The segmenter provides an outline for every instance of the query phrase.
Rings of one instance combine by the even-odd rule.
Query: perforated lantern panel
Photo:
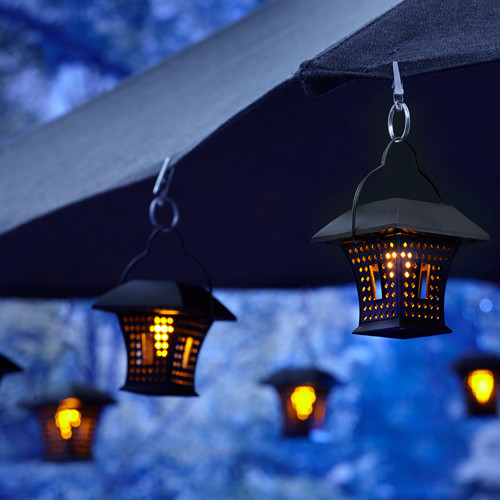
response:
[[[128,355],[128,367],[126,384],[121,388],[128,391],[154,395],[170,395],[191,396],[196,395],[194,388],[195,369],[200,347],[211,324],[208,319],[179,314],[170,311],[163,313],[156,310],[145,314],[132,313],[120,315],[120,322],[126,343]]]
[[[101,407],[86,405],[78,408],[79,417],[78,421],[68,422],[68,431],[56,423],[57,414],[61,407],[57,405],[46,405],[36,408],[36,413],[40,421],[45,449],[44,460],[51,461],[64,461],[87,460],[92,459],[92,448],[96,425],[101,411]]]
[[[359,327],[352,333],[395,338],[411,338],[446,333],[452,331],[445,325],[444,312],[444,298],[446,282],[451,262],[459,245],[459,240],[438,237],[431,235],[417,235],[409,233],[398,233],[375,238],[343,243],[342,247],[353,269],[357,287],[360,306],[360,314]]]

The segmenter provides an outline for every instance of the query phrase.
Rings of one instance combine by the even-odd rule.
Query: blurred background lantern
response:
[[[464,390],[468,413],[471,416],[493,416],[497,415],[497,402],[498,380],[500,373],[500,359],[494,355],[481,354],[479,355],[465,356],[456,361],[452,366],[461,379]]]
[[[194,389],[195,369],[201,345],[209,328],[214,320],[235,320],[235,316],[202,287],[169,281],[135,280],[121,285],[107,293],[96,301],[94,308],[116,313],[126,342],[128,358],[127,377],[123,390],[152,395],[197,396]]]
[[[397,63],[394,61],[394,104],[389,112],[388,125],[391,140],[383,152],[380,164],[368,171],[358,185],[354,196],[351,210],[336,218],[313,236],[312,242],[340,243],[348,259],[355,277],[358,292],[360,312],[359,327],[352,333],[397,338],[412,338],[452,332],[444,321],[444,297],[449,268],[460,244],[489,240],[489,235],[452,206],[444,205],[435,184],[420,170],[415,150],[406,139],[410,129],[410,113],[403,101],[403,91]],[[398,198],[387,199],[359,206],[358,201],[363,185],[370,176],[385,165],[389,151],[394,143],[404,143],[410,148],[417,172],[429,183],[439,200],[439,204]],[[401,136],[395,137],[393,122],[395,111],[404,113],[405,124]]]
[[[22,371],[22,369],[6,357],[2,355],[0,355],[0,381],[6,374],[11,373],[18,372]]]
[[[236,320],[235,316],[213,297],[211,280],[207,271],[200,261],[186,250],[182,237],[176,229],[179,218],[179,212],[176,204],[168,195],[174,172],[168,156],[162,166],[152,193],[156,195],[149,206],[149,217],[154,228],[149,237],[144,251],[129,262],[121,276],[120,285],[98,299],[94,304],[94,308],[117,313],[126,344],[128,357],[127,380],[123,390],[150,395],[197,396],[194,388],[195,368],[202,342],[214,320]],[[208,289],[196,285],[170,281],[148,280],[136,280],[124,283],[132,268],[150,254],[152,244],[159,234],[170,234],[175,236],[184,256],[191,260],[203,272]],[[168,224],[158,223],[156,210],[166,206],[171,208],[171,219]]]
[[[41,397],[35,397],[24,405],[33,408],[41,425],[45,451],[44,460],[65,462],[92,459],[92,447],[97,424],[102,410],[106,405],[114,404],[115,400],[106,394],[90,386],[69,384],[50,389]]]
[[[327,372],[314,368],[288,368],[277,372],[263,380],[262,383],[270,385],[276,388],[282,405],[283,427],[283,435],[287,437],[310,437],[311,433],[324,430],[328,396],[333,386],[339,384],[338,380]]]

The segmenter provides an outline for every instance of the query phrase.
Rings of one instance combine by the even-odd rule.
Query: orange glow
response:
[[[490,399],[494,389],[495,383],[493,373],[489,370],[475,370],[469,374],[467,381],[469,386],[473,392],[474,396],[479,403],[483,404],[487,403]]]
[[[185,369],[188,366],[189,362],[189,358],[191,351],[193,342],[193,338],[191,337],[187,337],[182,358],[182,365]]]
[[[392,272],[390,272],[389,275],[392,279],[394,277],[394,273]]]
[[[387,265],[387,266],[390,270],[393,266],[393,263],[391,262],[390,261]]]
[[[60,429],[61,437],[66,440],[72,438],[72,427],[76,428],[80,426],[81,422],[81,414],[77,409],[81,403],[78,399],[73,398],[69,398],[62,401],[58,407],[55,417],[55,424]]]
[[[179,312],[174,310],[158,309],[154,311],[156,311],[157,315],[158,314],[166,316],[174,316],[178,314],[179,314]],[[173,323],[173,319],[171,318],[167,318],[167,323],[171,323],[169,321],[169,319],[172,319],[172,323]]]
[[[391,254],[390,253],[386,253],[386,259],[390,259],[391,258]]]
[[[396,258],[397,257],[397,253],[395,252],[393,252],[392,255],[393,258]]]
[[[409,272],[405,272],[404,276],[407,278],[409,278],[410,275]]]
[[[296,412],[297,416],[300,420],[305,420],[309,417],[313,410],[313,406],[317,398],[314,388],[310,386],[297,386],[294,390],[290,397],[291,402]]]
[[[410,262],[406,262],[405,266],[407,267],[405,268],[410,268],[411,267],[411,263]]]
[[[155,332],[154,338],[155,342],[154,346],[156,350],[156,357],[166,357],[168,354],[168,349],[169,345],[168,342],[169,336],[167,332],[172,333],[174,332],[174,325],[173,327],[174,320],[172,317],[156,316],[154,318],[154,325],[150,326],[150,331]],[[171,311],[159,311],[162,313],[168,313]]]

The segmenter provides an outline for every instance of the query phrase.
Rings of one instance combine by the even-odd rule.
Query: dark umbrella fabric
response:
[[[94,103],[20,140],[0,156],[8,184],[0,183],[6,205],[0,247],[4,265],[0,286],[0,295],[62,297],[99,295],[116,286],[127,262],[144,248],[150,228],[147,211],[156,174],[165,155],[174,155],[176,170],[170,194],[178,203],[181,215],[179,228],[188,249],[205,264],[216,287],[299,287],[320,286],[352,281],[351,271],[340,250],[310,243],[312,235],[331,220],[350,208],[355,187],[365,171],[377,164],[388,140],[386,118],[393,99],[389,81],[395,47],[386,46],[383,65],[386,73],[337,86],[355,76],[345,74],[336,81],[313,77],[322,92],[337,85],[336,91],[324,97],[310,97],[303,92],[304,71],[285,73],[324,49],[321,58],[369,30],[375,36],[379,21],[385,26],[385,13],[398,2],[378,2],[381,17],[373,22],[373,10],[360,17],[360,5],[373,9],[377,2],[349,3],[323,0],[272,1],[268,9],[235,26],[230,33],[200,44],[170,63],[139,77]],[[410,138],[419,155],[422,169],[438,184],[445,203],[454,206],[489,233],[493,241],[460,249],[449,275],[500,281],[497,241],[499,235],[496,134],[499,103],[495,99],[500,73],[497,62],[406,78],[408,60],[400,58],[406,100],[413,116]],[[435,202],[425,183],[416,176],[406,151],[395,147],[385,168],[366,183],[360,203],[398,196]],[[167,234],[157,240],[150,256],[135,268],[131,279],[167,279],[204,284],[204,279]],[[157,119],[148,122],[151,96],[144,88],[161,89],[161,82],[173,72],[178,83],[183,77],[224,62],[220,55],[235,47],[246,56],[231,59],[230,67],[219,67],[221,75],[203,72],[205,87],[189,86],[197,105],[196,113],[181,89],[170,88],[171,96],[156,103]],[[421,26],[428,21],[428,10],[421,13],[416,2],[406,1],[397,8],[414,5],[414,12],[404,18]],[[437,8],[453,11],[451,23],[458,23],[463,2],[441,2]],[[72,157],[66,148],[74,126],[81,154]],[[371,42],[356,46],[350,58],[353,64],[371,50]],[[44,159],[43,168],[29,162],[23,147]],[[190,118],[177,124],[174,116],[182,116],[183,105],[190,111]],[[487,3],[476,3],[476,9],[493,16]],[[291,64],[306,45],[311,54]],[[463,29],[469,25],[469,8],[464,9]],[[221,103],[217,103],[217,81],[224,76],[220,89]],[[166,122],[174,140],[169,143],[167,130],[160,129]],[[238,68],[245,73],[249,86],[238,76]],[[475,62],[485,63],[482,47]],[[205,121],[204,112],[213,114],[213,120]],[[409,24],[400,31],[418,31]],[[475,28],[465,38],[475,40]],[[139,94],[139,103],[126,107]],[[89,137],[98,142],[89,150]],[[384,40],[384,29],[377,36]]]
[[[300,75],[307,93],[311,95],[321,95],[353,79],[366,78],[392,79],[392,61],[398,61],[401,75],[407,77],[500,60],[500,3],[494,0],[406,0],[370,24],[337,45],[329,48],[316,57],[301,64]]]

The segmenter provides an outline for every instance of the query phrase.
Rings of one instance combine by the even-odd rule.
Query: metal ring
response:
[[[179,219],[179,211],[177,206],[175,202],[169,197],[161,198],[157,197],[152,200],[149,209],[149,214],[150,220],[153,226],[161,231],[170,230],[176,227],[178,223]],[[172,211],[172,218],[169,224],[161,224],[157,221],[156,216],[156,207],[163,207],[167,202],[170,206]]]
[[[400,142],[404,141],[407,137],[409,133],[410,129],[410,114],[409,110],[407,106],[404,102],[394,103],[391,108],[388,117],[388,129],[391,140],[395,139],[395,142]],[[394,134],[393,121],[395,111],[404,111],[405,117],[404,129],[402,134],[398,137]]]

